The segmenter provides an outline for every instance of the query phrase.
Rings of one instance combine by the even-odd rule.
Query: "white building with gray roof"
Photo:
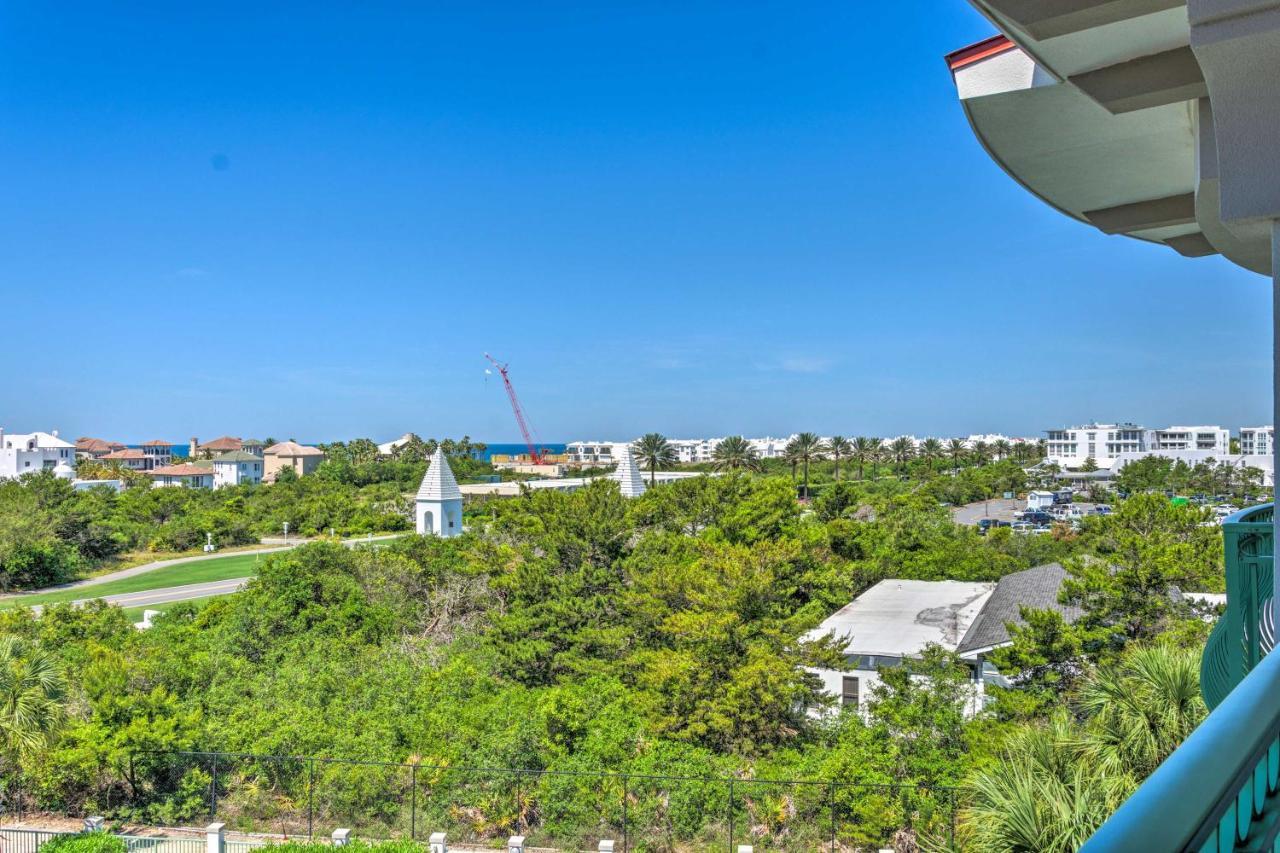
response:
[[[932,643],[956,653],[970,667],[974,688],[969,713],[981,709],[986,682],[1004,683],[985,656],[994,649],[1011,643],[1008,624],[1021,624],[1021,607],[1059,610],[1070,622],[1079,616],[1079,609],[1058,604],[1057,596],[1067,572],[1055,562],[1004,576],[998,583],[893,579],[880,581],[805,635],[807,640],[832,635],[843,639],[847,670],[811,669],[821,680],[825,692],[836,698],[838,706],[854,706],[863,711],[880,679],[881,668],[901,665],[904,658],[919,656]]]

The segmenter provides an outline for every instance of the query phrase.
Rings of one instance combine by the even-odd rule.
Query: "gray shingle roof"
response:
[[[1022,606],[1037,609],[1051,609],[1062,613],[1068,622],[1072,622],[1081,615],[1081,608],[1063,605],[1058,602],[1058,592],[1068,573],[1059,563],[1051,563],[1007,575],[1001,578],[983,610],[972,624],[957,648],[958,653],[963,654],[974,650],[1006,644],[1011,640],[1006,624],[1024,624],[1019,611]]]

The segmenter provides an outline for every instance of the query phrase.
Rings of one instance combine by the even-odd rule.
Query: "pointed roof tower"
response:
[[[416,500],[435,501],[462,500],[462,495],[454,475],[441,449],[437,448],[430,460],[430,464],[416,496]]]
[[[609,478],[619,483],[622,495],[629,498],[641,496],[646,490],[646,483],[635,461],[630,444],[623,446],[622,455],[614,472],[610,473]]]

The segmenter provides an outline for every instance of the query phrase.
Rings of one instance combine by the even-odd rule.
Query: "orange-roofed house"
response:
[[[192,488],[213,488],[214,474],[212,467],[187,463],[162,466],[153,469],[147,473],[153,480],[153,487],[174,486]]]

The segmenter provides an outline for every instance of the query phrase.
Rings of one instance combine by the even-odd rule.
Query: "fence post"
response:
[[[525,845],[525,836],[514,835],[509,838],[507,843],[508,853],[524,853]]]
[[[413,763],[411,767],[411,840],[416,840],[416,795],[417,791],[416,780],[417,763]]]
[[[215,752],[212,759],[212,768],[210,788],[210,821],[216,819],[217,809],[217,784],[218,762],[218,754]]]
[[[314,838],[313,829],[314,803],[315,763],[314,758],[308,759],[309,769],[308,796],[308,838]]]
[[[84,819],[83,828],[83,832],[95,832],[102,831],[104,827],[104,817],[100,816],[92,816]]]
[[[351,830],[348,828],[337,828],[332,835],[332,846],[336,847],[349,845]]]
[[[951,809],[949,833],[950,848],[955,849],[955,837],[957,817],[957,809],[958,807],[956,790],[953,787],[950,791],[950,803]]]
[[[728,813],[728,849],[732,852],[734,843],[734,780],[731,776],[729,780]]]
[[[629,793],[629,777],[623,773],[622,780],[623,787],[622,810],[623,853],[627,853],[629,849],[628,805]]]
[[[521,771],[517,768],[516,773],[515,800],[515,813],[513,827],[517,831],[521,829],[521,817],[523,812],[522,795],[522,784],[523,776]]]
[[[442,832],[436,832],[429,835],[429,853],[447,853],[446,833]]]
[[[831,848],[832,853],[837,850],[837,812],[835,792],[835,784],[833,780],[828,786],[828,794],[830,801],[831,835]]]
[[[206,853],[225,853],[225,824],[220,822],[212,822],[206,829],[206,834],[207,844]]]

